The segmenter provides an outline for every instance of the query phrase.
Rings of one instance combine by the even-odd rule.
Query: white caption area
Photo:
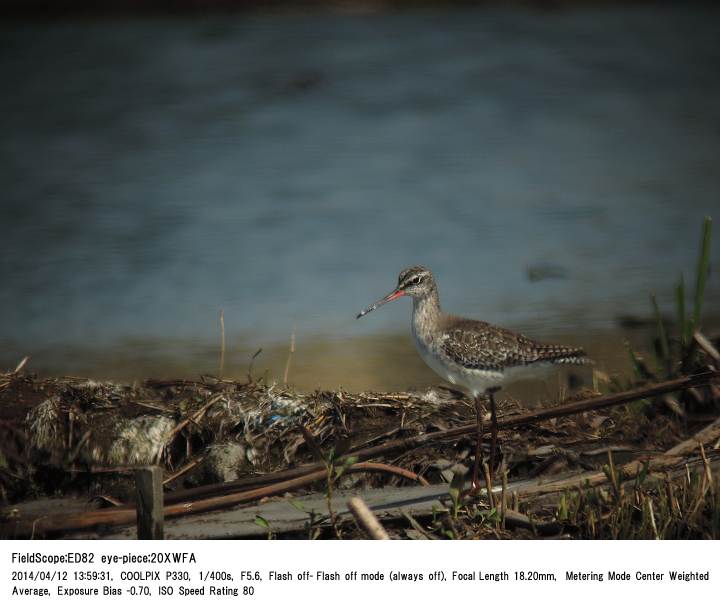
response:
[[[656,607],[676,607],[690,598],[718,598],[720,589],[715,568],[718,542],[690,542],[466,541],[458,542],[208,541],[122,542],[100,541],[4,541],[1,553],[3,569],[0,602],[6,607],[35,607],[52,604],[53,608],[112,607],[199,607],[209,602],[214,607],[232,606],[275,607],[290,603],[294,606],[367,608],[369,603],[384,607],[410,603],[419,607],[461,602],[480,604],[532,602],[533,607],[557,607],[559,602],[582,602],[583,607],[629,606],[634,602],[652,603]]]

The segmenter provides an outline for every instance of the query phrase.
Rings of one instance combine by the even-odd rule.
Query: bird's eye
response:
[[[420,276],[416,276],[413,280],[412,283],[416,285],[420,284],[421,278]]]

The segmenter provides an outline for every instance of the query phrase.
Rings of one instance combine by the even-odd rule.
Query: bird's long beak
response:
[[[363,316],[373,311],[379,307],[385,304],[405,295],[406,293],[400,289],[396,289],[378,301],[367,308],[363,310],[357,314],[356,319],[358,319]]]

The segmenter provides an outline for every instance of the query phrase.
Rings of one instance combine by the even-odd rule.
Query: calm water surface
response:
[[[356,385],[369,360],[392,381],[393,367],[418,366],[407,335],[409,303],[395,303],[356,323],[353,314],[391,289],[401,268],[422,263],[435,271],[446,309],[525,330],[541,337],[594,342],[613,328],[618,314],[648,314],[648,292],[655,290],[668,310],[680,270],[692,277],[702,216],[720,211],[720,78],[719,11],[692,9],[577,11],[553,13],[463,11],[357,16],[321,15],[3,25],[0,34],[0,167],[0,277],[0,367],[9,367],[30,353],[37,371],[123,377],[217,370],[218,312],[224,310],[231,373],[243,373],[256,348],[283,350],[295,325],[297,333],[296,371],[305,383]],[[708,286],[708,313],[716,315],[720,284],[715,277]],[[262,354],[255,363],[282,372],[279,356],[264,362]],[[385,338],[395,331],[408,341],[396,349]],[[718,269],[720,247],[714,247],[713,264]]]

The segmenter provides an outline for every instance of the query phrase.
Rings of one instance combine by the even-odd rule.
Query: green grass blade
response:
[[[681,272],[679,282],[676,289],[676,295],[678,323],[681,342],[683,349],[689,344],[690,337],[688,335],[688,326],[686,321],[685,302],[685,292],[684,277]]]
[[[665,329],[661,314],[657,302],[655,295],[651,293],[651,300],[654,312],[656,318],[660,351],[659,356],[668,373],[670,373],[672,368],[670,359],[668,338]]]
[[[641,360],[636,354],[628,342],[624,342],[629,356],[633,371],[637,379],[644,380],[649,380],[654,376],[647,368]]]
[[[255,524],[260,527],[266,529],[266,530],[270,528],[270,524],[268,520],[263,517],[259,515],[256,515],[254,521]]]
[[[691,334],[700,326],[700,318],[703,302],[706,282],[708,274],[710,261],[710,250],[711,236],[712,220],[709,216],[704,219],[700,257],[698,263],[694,307],[692,323]]]

